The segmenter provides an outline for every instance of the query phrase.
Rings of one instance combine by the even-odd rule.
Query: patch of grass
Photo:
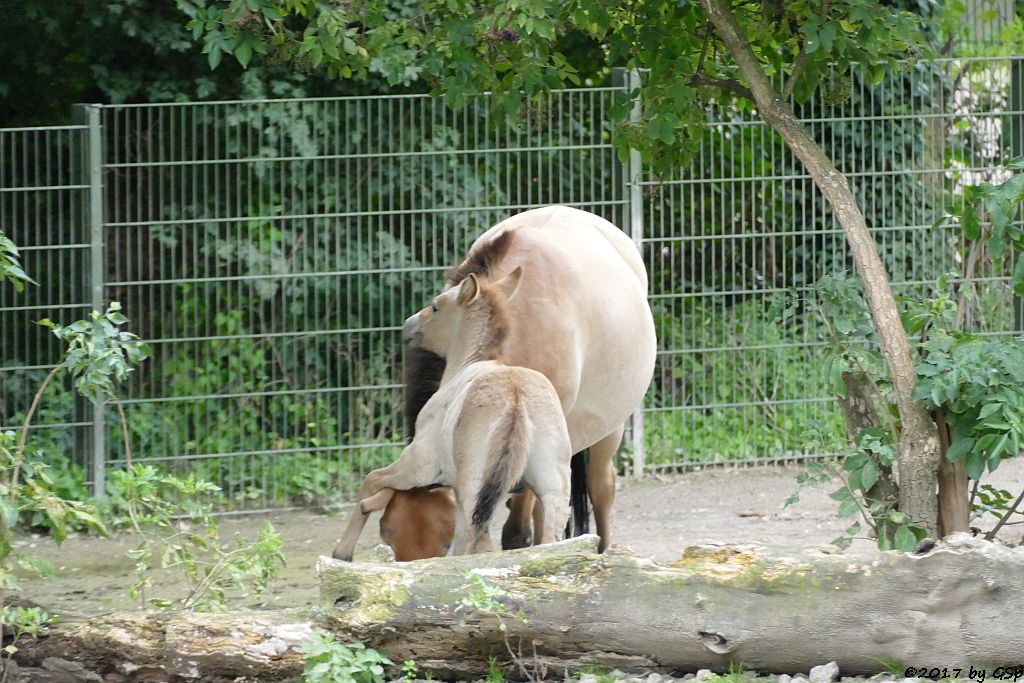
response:
[[[488,659],[488,671],[486,679],[487,683],[505,683],[505,673],[497,657],[491,655]]]
[[[589,675],[596,676],[598,683],[615,683],[616,679],[612,676],[610,671],[602,667],[592,665],[582,668],[575,673],[574,679],[579,680],[584,676]]]

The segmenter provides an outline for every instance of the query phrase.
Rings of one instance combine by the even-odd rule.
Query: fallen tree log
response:
[[[142,682],[191,681],[211,682],[246,680],[274,681],[294,679],[300,676],[304,665],[300,649],[312,633],[310,610],[288,610],[215,614],[188,612],[120,612],[85,618],[65,619],[49,627],[37,638],[20,640],[9,680],[48,683],[138,681]]]
[[[689,547],[679,562],[664,567],[615,547],[598,556],[596,537],[583,537],[552,545],[509,552],[395,564],[347,563],[321,558],[321,609],[314,618],[309,610],[228,613],[130,612],[66,620],[47,628],[39,638],[20,640],[15,658],[22,680],[44,683],[91,681],[277,681],[298,678],[304,665],[299,650],[317,624],[335,631],[343,642],[358,641],[387,652],[395,663],[413,658],[422,670],[449,677],[479,676],[487,670],[489,656],[520,663],[523,673],[562,678],[562,670],[594,665],[631,670],[726,670],[735,665],[764,672],[793,673],[835,659],[844,675],[878,672],[884,660],[924,669],[974,667],[1018,666],[1024,652],[1024,548],[1012,549],[958,534],[926,554],[876,553],[827,554],[816,550],[736,546]]]
[[[357,640],[387,652],[394,662],[410,659],[441,676],[477,676],[486,671],[490,655],[520,663],[525,672],[561,677],[562,670],[594,665],[630,670],[724,670],[736,665],[764,672],[793,673],[835,659],[844,675],[878,673],[886,660],[920,668],[962,668],[1019,665],[1024,654],[1024,548],[1012,549],[959,534],[921,555],[890,552],[828,554],[819,550],[734,546],[689,547],[679,562],[665,567],[614,548],[598,556],[595,537],[581,537],[558,544],[503,553],[392,564],[343,563],[326,557],[320,560],[321,596],[327,626],[343,640]],[[522,611],[527,624],[513,615]]]

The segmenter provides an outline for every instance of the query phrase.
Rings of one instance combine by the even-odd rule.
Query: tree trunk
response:
[[[974,667],[1005,665],[1007,653],[1024,652],[1024,548],[1013,549],[959,534],[926,555],[871,551],[838,555],[811,549],[786,549],[751,546],[701,546],[688,548],[678,562],[663,567],[615,546],[599,556],[593,535],[519,551],[384,565],[320,560],[322,606],[328,626],[344,642],[354,638],[388,652],[393,662],[414,659],[419,667],[442,677],[480,677],[492,656],[526,676],[535,672],[555,679],[586,665],[632,670],[691,671],[704,667],[724,672],[737,665],[763,672],[792,673],[835,659],[844,675],[877,673],[885,660],[919,666]],[[483,578],[484,586],[470,582],[470,571]],[[527,623],[511,614],[522,611]]]
[[[774,90],[724,0],[700,0],[710,20],[747,81],[759,112],[766,124],[779,133],[787,145],[802,162],[831,207],[846,236],[879,337],[881,352],[887,363],[902,424],[899,447],[899,508],[934,536],[938,531],[938,507],[936,495],[939,465],[939,445],[936,427],[923,406],[911,398],[916,381],[910,348],[889,283],[889,279],[863,215],[846,179],[809,134],[785,100]]]
[[[66,618],[47,628],[40,637],[19,639],[9,680],[42,683],[50,681],[111,681],[199,681],[215,683],[240,679],[270,681],[293,679],[301,674],[304,665],[299,648],[311,635],[312,625],[307,609],[218,614],[186,612],[133,612],[113,613],[91,618]]]
[[[940,445],[939,496],[938,502],[939,510],[939,534],[944,535],[955,532],[965,532],[969,530],[971,506],[968,490],[969,486],[964,458],[952,463],[945,457],[951,442],[950,430],[945,420],[944,414],[941,410],[936,412],[935,419],[939,433]]]
[[[867,378],[863,372],[843,372],[842,377],[847,395],[838,399],[844,418],[850,443],[854,443],[862,431],[869,428],[879,427],[881,423],[874,399],[868,384]],[[898,502],[899,490],[891,467],[880,464],[878,480],[867,494],[871,500],[887,502],[895,506]]]
[[[863,430],[880,426],[881,422],[865,374],[861,372],[842,372],[842,378],[845,389],[845,396],[839,397],[839,404],[844,417],[849,442],[853,444]]]

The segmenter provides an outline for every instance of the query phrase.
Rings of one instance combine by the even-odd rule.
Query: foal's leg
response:
[[[534,437],[523,478],[538,499],[534,512],[536,527],[534,541],[538,544],[555,542],[563,538],[570,511],[571,476],[570,463],[572,455],[569,438],[564,421],[559,414],[557,420],[547,421],[549,416],[545,415],[535,425]]]
[[[452,540],[449,552],[449,555],[456,556],[466,554],[471,544],[471,540],[470,536],[471,530],[471,511],[466,509],[464,498],[463,498],[456,489],[455,493],[458,511],[457,509],[455,526]]]
[[[395,489],[386,488],[380,491],[376,494],[367,499],[359,500],[358,505],[360,510],[363,514],[367,514],[383,510],[389,503],[396,493]]]
[[[610,543],[610,522],[615,493],[615,482],[616,476],[614,457],[621,443],[624,426],[620,427],[590,447],[590,458],[587,469],[587,485],[593,508],[597,533],[600,537],[599,552],[603,552]]]
[[[427,454],[422,454],[414,442],[405,448],[401,456],[392,464],[368,473],[356,497],[359,502],[376,496],[383,489],[393,489],[404,490],[439,483],[437,479],[438,465],[436,459]],[[338,540],[333,552],[333,557],[340,560],[351,561],[356,544],[370,512],[358,505],[349,521],[343,534]]]
[[[536,498],[532,491],[526,490],[512,497],[509,502],[509,515],[502,529],[502,548],[507,550],[530,546],[534,539],[531,532]]]

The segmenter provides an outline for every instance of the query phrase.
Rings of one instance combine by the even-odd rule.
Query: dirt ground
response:
[[[615,504],[613,522],[613,542],[661,562],[675,561],[688,545],[708,543],[754,543],[811,546],[826,545],[850,523],[835,516],[836,505],[823,491],[803,490],[799,503],[783,509],[784,500],[796,490],[796,467],[761,467],[751,468],[709,469],[665,477],[649,477],[638,480],[622,480]],[[109,539],[81,536],[71,537],[59,548],[46,537],[32,537],[19,541],[19,550],[45,557],[55,565],[59,581],[23,580],[21,594],[57,614],[90,614],[136,606],[127,596],[133,565],[125,553],[136,545],[130,537],[121,533]],[[347,508],[337,515],[306,511],[228,517],[221,522],[221,536],[229,540],[236,532],[252,538],[268,518],[285,540],[284,553],[289,563],[266,603],[266,608],[303,606],[317,601],[315,566],[318,556],[329,553],[351,509]],[[1003,464],[987,481],[1016,493],[1024,487],[1024,457]],[[182,595],[183,585],[172,576],[156,575],[153,595],[170,598]],[[367,524],[355,559],[362,557],[378,543],[377,514]],[[1001,535],[1008,540],[1019,543],[1021,531],[1013,529]],[[238,606],[257,606],[239,601]]]

